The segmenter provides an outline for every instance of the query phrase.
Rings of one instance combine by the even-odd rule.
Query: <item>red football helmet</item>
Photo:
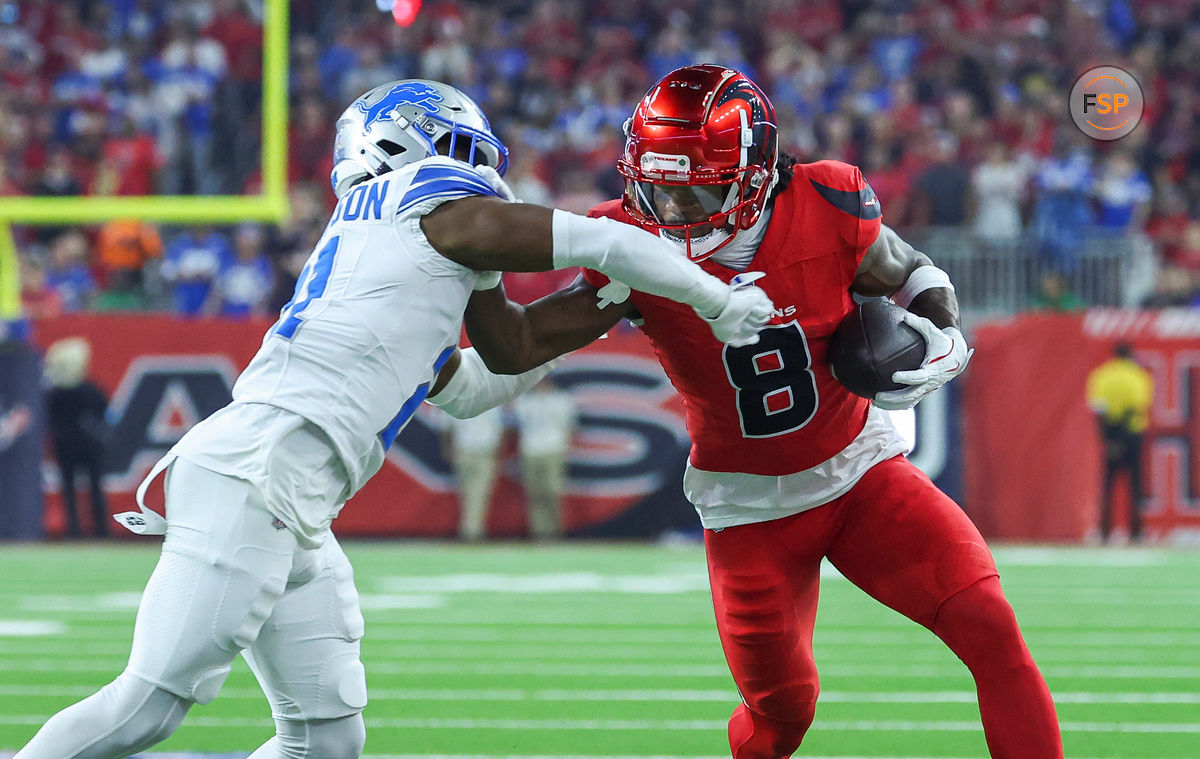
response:
[[[625,209],[640,224],[685,247],[690,260],[703,260],[732,240],[739,230],[748,229],[761,217],[772,183],[777,155],[778,131],[774,108],[762,90],[742,73],[718,65],[706,64],[682,67],[665,76],[643,97],[627,127],[627,144],[617,167],[626,180]]]

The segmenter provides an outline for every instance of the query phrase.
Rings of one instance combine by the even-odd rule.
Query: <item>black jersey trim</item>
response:
[[[863,220],[872,220],[881,218],[882,214],[879,200],[870,186],[865,183],[862,189],[855,191],[838,190],[820,183],[814,179],[810,179],[811,184],[818,193],[831,204],[842,211]]]

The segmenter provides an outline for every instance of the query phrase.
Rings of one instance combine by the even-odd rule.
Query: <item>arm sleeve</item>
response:
[[[555,268],[584,267],[594,269],[639,291],[688,304],[702,316],[710,318],[720,313],[728,301],[730,291],[728,286],[676,252],[658,237],[636,227],[606,218],[590,218],[555,209],[553,213],[553,260]]]
[[[457,419],[475,417],[487,410],[511,401],[536,384],[550,371],[553,360],[519,375],[498,375],[489,371],[474,348],[466,348],[461,351],[461,359],[457,369],[446,385],[437,395],[425,399]]]

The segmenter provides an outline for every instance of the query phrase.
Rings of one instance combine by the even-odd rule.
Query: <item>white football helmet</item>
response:
[[[470,141],[465,160],[472,165],[486,164],[503,176],[508,166],[508,149],[493,134],[488,120],[475,102],[458,88],[432,80],[410,79],[391,82],[374,88],[361,96],[344,111],[337,121],[331,180],[333,191],[338,198],[363,179],[380,175],[434,155],[461,157],[464,151],[462,139]]]

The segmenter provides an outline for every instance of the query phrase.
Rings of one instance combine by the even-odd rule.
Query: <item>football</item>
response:
[[[834,377],[852,393],[870,399],[878,392],[899,389],[906,386],[892,381],[893,372],[917,369],[921,364],[926,354],[926,342],[919,332],[902,322],[906,310],[886,299],[872,299],[859,305],[844,318],[831,337],[828,356]]]

